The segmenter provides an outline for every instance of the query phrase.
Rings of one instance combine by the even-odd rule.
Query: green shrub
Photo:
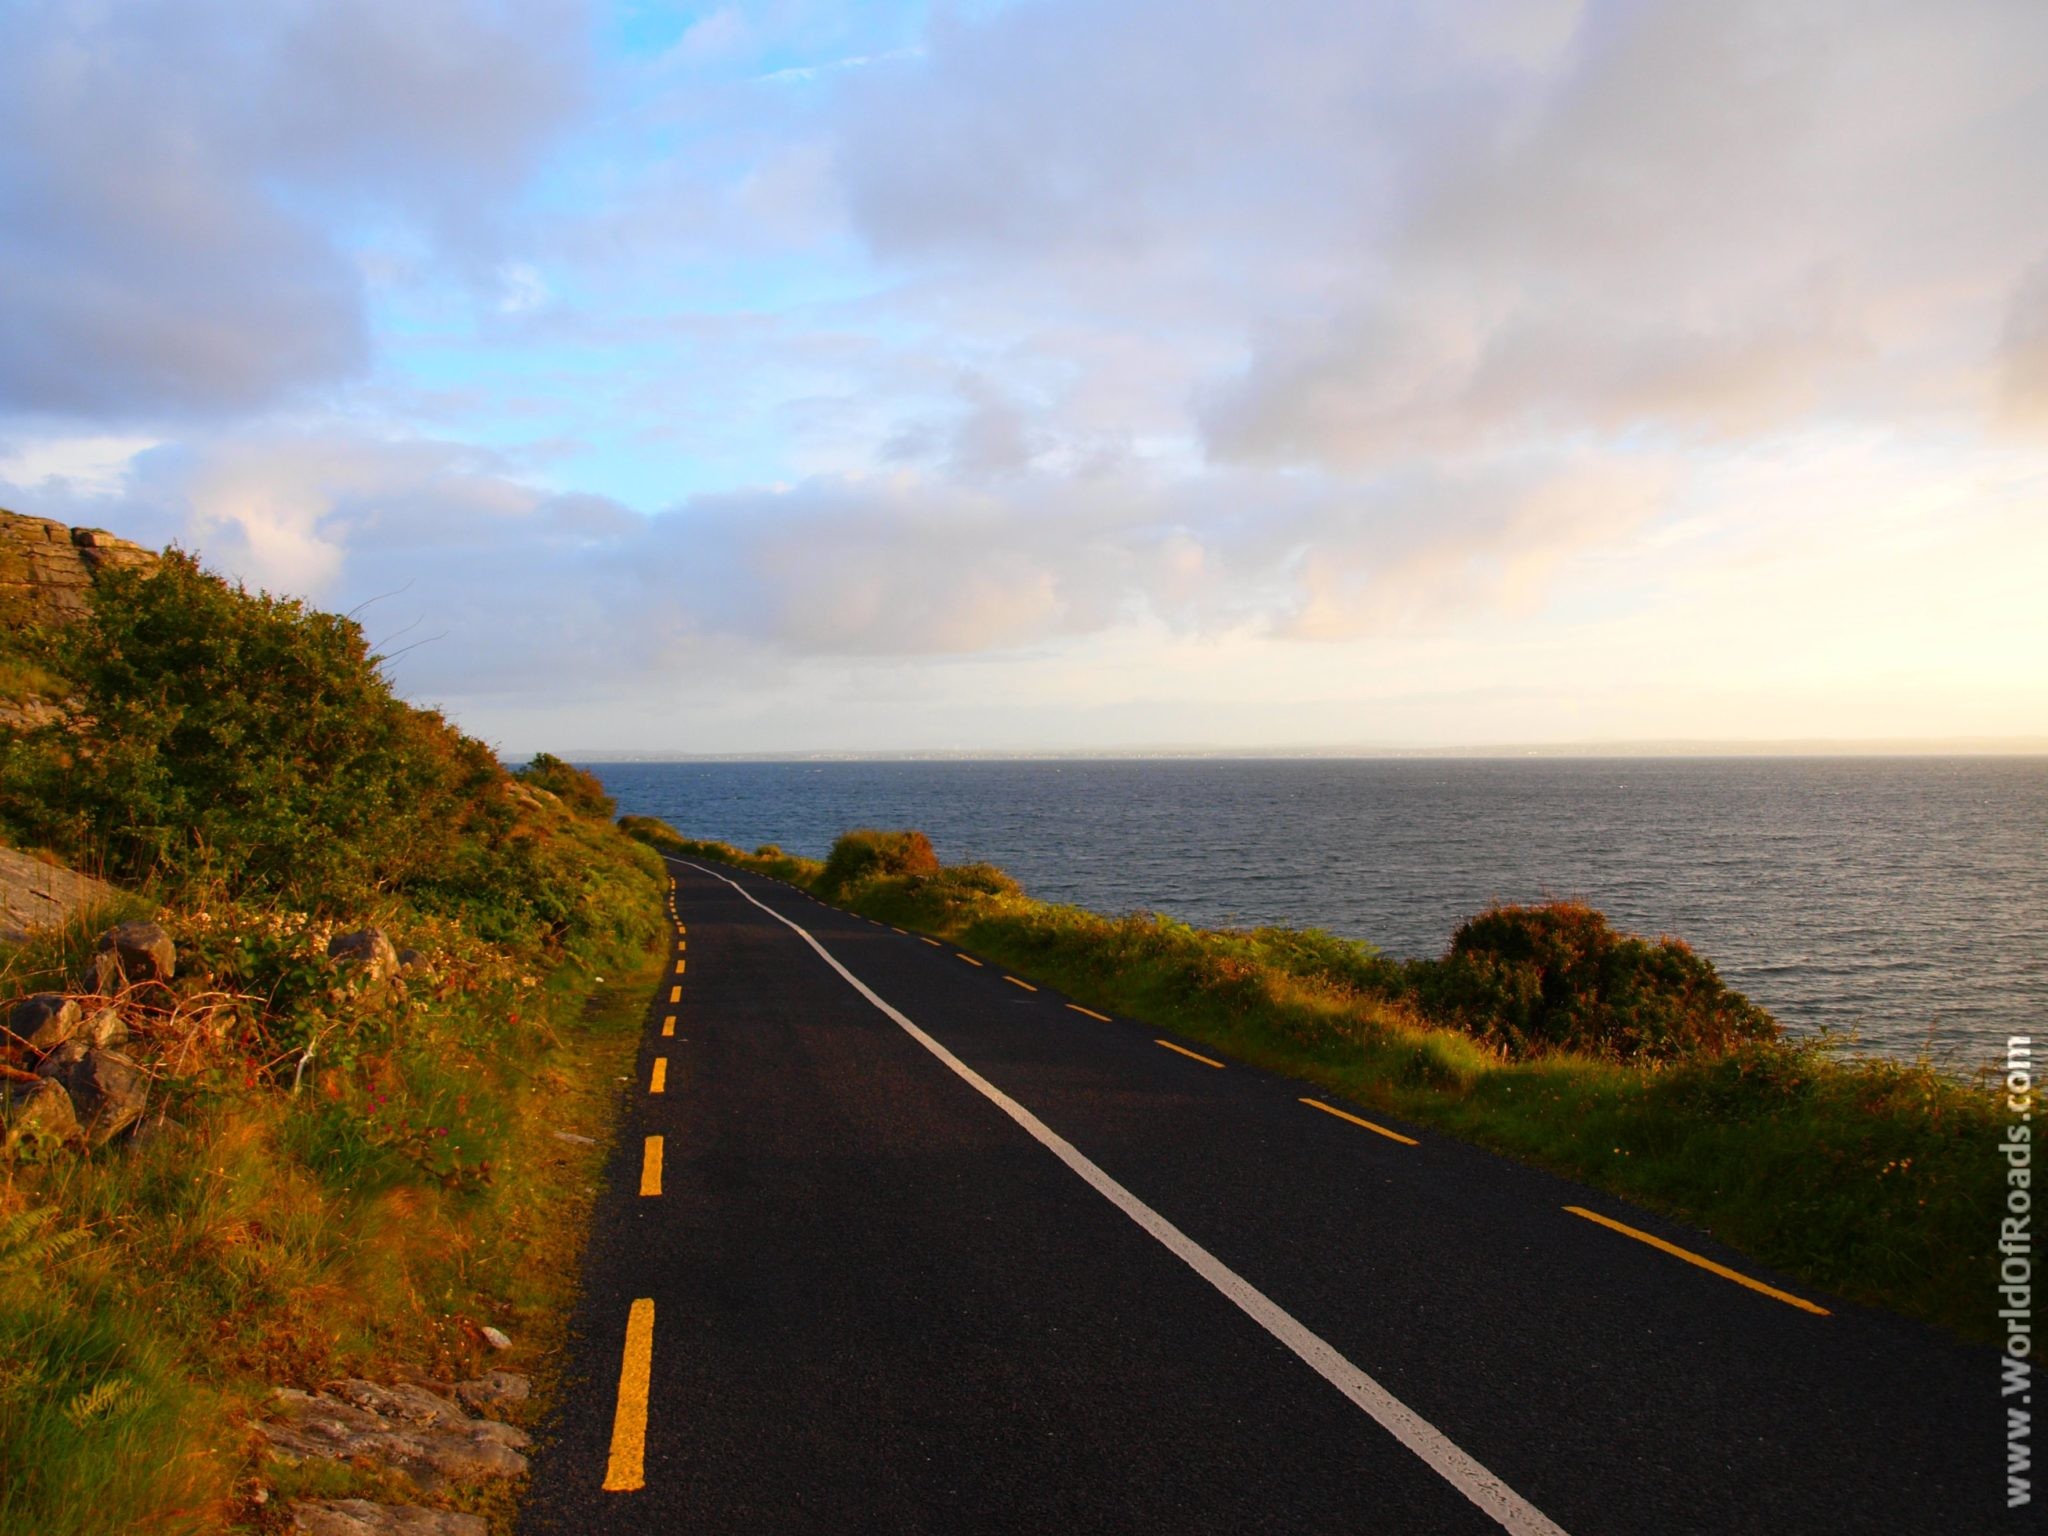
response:
[[[1445,957],[1409,966],[1409,979],[1424,1015],[1453,1025],[1520,1056],[1560,1049],[1624,1060],[1666,1060],[1727,1051],[1744,1042],[1772,1039],[1779,1029],[1770,1015],[1724,984],[1711,963],[1674,938],[1647,940],[1615,930],[1600,912],[1581,903],[1560,901],[1536,906],[1497,906],[1460,926]]]
[[[60,642],[63,670],[74,682],[83,717],[0,743],[0,800],[15,834],[132,882],[218,880],[238,890],[267,890],[304,903],[355,903],[442,859],[464,826],[463,806],[502,775],[486,750],[430,713],[413,710],[393,696],[356,623],[293,601],[247,592],[201,570],[193,558],[174,549],[154,572],[109,572],[93,590],[91,615],[66,630]]]
[[[601,780],[595,775],[548,753],[540,753],[514,775],[528,784],[556,795],[575,815],[609,822],[615,813],[615,801],[605,791]]]
[[[862,828],[845,833],[835,841],[824,864],[820,884],[827,892],[840,892],[869,879],[938,874],[941,867],[929,838],[919,830],[886,831]]]

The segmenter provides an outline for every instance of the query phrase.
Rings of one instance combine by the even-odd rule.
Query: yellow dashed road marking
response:
[[[680,986],[673,986],[671,989],[669,999],[670,1004],[677,1004],[680,1000]]]
[[[660,1196],[661,1190],[664,1140],[662,1136],[654,1135],[645,1138],[643,1154],[643,1164],[639,1191],[642,1196]]]
[[[615,1416],[603,1490],[608,1491],[634,1491],[645,1487],[644,1458],[654,1314],[653,1299],[641,1298],[632,1302],[627,1325]]]
[[[1110,1017],[1071,1002],[1064,1005],[1069,1009],[1083,1014],[1089,1017],[1105,1022],[1111,1022]]]
[[[956,952],[957,958],[977,967],[981,967],[983,962],[967,954]]]
[[[1818,1316],[1832,1315],[1827,1309],[1749,1277],[1672,1243],[1582,1207],[1566,1206],[1568,1212],[1640,1241],[1668,1254],[1757,1292]]]
[[[1196,1061],[1217,1069],[1222,1069],[1224,1064],[1163,1039],[1155,1039],[1156,1044]]]
[[[1361,1118],[1317,1100],[1303,1097],[1299,1102],[1400,1143],[1411,1146],[1420,1145],[1415,1139]]]
[[[663,1057],[654,1059],[649,1091],[652,1094],[661,1094],[665,1092],[668,1059]]]
[[[1034,992],[1038,989],[1034,986],[1015,977],[1006,975],[1004,978],[1006,982],[1019,987],[1028,992]]]
[[[671,1014],[664,1018],[661,1034],[668,1037],[675,1035],[676,1016]]]

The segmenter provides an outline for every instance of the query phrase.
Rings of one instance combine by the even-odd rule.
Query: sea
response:
[[[858,826],[922,828],[946,860],[997,863],[1037,897],[1105,912],[1158,911],[1206,927],[1319,927],[1405,958],[1442,954],[1457,924],[1490,905],[1568,896],[1591,902],[1627,930],[1682,938],[1795,1033],[1829,1032],[1852,1053],[1922,1059],[1964,1074],[2001,1057],[2009,1035],[2048,1033],[2048,758],[1797,758],[952,760],[590,763],[625,812],[657,816],[689,835],[822,857],[839,832]]]

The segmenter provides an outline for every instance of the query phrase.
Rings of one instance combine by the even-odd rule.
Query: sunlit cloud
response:
[[[1694,5],[1465,0],[1429,8],[1316,0],[1034,0],[970,10],[794,1],[622,12],[574,0],[200,8],[168,1],[103,11],[32,3],[0,26],[0,283],[22,323],[0,330],[0,502],[193,548],[247,581],[375,610],[435,638],[400,661],[403,684],[520,743],[707,748],[1351,743],[2048,732],[2048,623],[2018,573],[2048,566],[2048,99],[2037,89],[2048,11],[2003,0]]]

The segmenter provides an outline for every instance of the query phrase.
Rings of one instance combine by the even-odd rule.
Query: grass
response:
[[[199,1533],[284,1530],[288,1494],[416,1495],[392,1472],[267,1463],[251,1423],[274,1385],[310,1388],[344,1374],[451,1381],[497,1364],[537,1375],[542,1394],[513,1412],[543,1413],[599,1168],[664,946],[661,860],[610,825],[611,804],[594,778],[547,756],[510,775],[485,745],[396,697],[355,621],[232,585],[173,550],[152,573],[118,572],[95,585],[87,614],[57,627],[0,622],[0,689],[60,691],[81,705],[69,719],[0,732],[0,835],[132,886],[108,904],[0,954],[0,1010],[35,990],[88,994],[96,936],[117,919],[148,915],[168,929],[180,953],[176,978],[85,1001],[120,1008],[152,1109],[139,1129],[95,1149],[19,1139],[0,1147],[0,1529],[77,1536],[117,1529]],[[383,928],[413,963],[387,978],[329,957],[331,938],[369,925]],[[436,1494],[509,1530],[512,1489]],[[33,1053],[0,1035],[3,1075],[23,1077]],[[509,1356],[487,1351],[485,1326],[516,1340]]]
[[[1096,1009],[1176,1032],[1242,1060],[1562,1174],[1681,1219],[1814,1288],[1930,1322],[1968,1340],[1991,1339],[1994,1212],[2001,1197],[1992,1094],[1919,1063],[1851,1059],[1825,1043],[1711,1033],[1715,1046],[1676,1053],[1624,1027],[1633,1057],[1510,1043],[1482,1015],[1461,1028],[1443,1018],[1441,998],[1410,979],[1438,961],[1403,967],[1358,944],[1313,931],[1204,931],[1153,913],[1111,917],[1031,900],[1005,875],[984,865],[940,868],[909,842],[878,854],[872,845],[900,834],[854,833],[867,848],[819,862],[757,856],[645,822],[627,828],[667,852],[713,859],[782,877],[864,915],[951,941]]]
[[[290,1494],[412,1496],[388,1476],[335,1466],[264,1466],[248,1424],[273,1385],[312,1386],[341,1375],[454,1379],[499,1365],[537,1374],[541,1394],[518,1410],[530,1420],[545,1409],[594,1188],[618,1102],[614,1078],[628,1074],[665,946],[649,941],[555,968],[545,979],[475,956],[464,984],[406,1016],[398,1030],[349,1066],[320,1071],[296,1097],[246,1071],[239,1083],[213,1072],[157,1085],[177,1125],[131,1145],[0,1168],[0,1528],[70,1536],[130,1528],[169,1532],[276,1529]],[[510,1489],[458,1490],[447,1502],[510,1522]],[[516,1349],[499,1357],[482,1342],[486,1323],[512,1335]]]

